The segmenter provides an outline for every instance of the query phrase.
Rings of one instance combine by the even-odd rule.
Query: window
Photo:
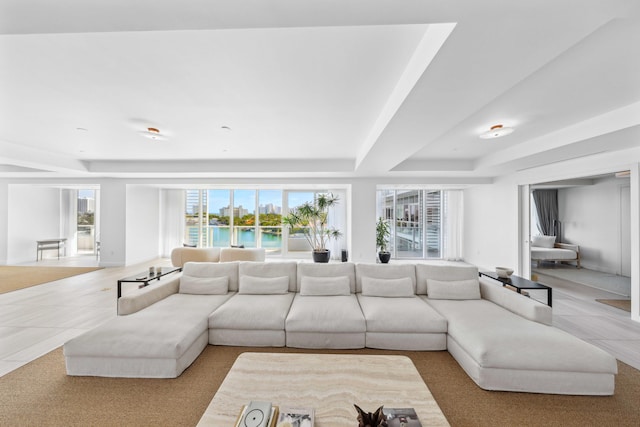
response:
[[[391,232],[389,249],[393,258],[443,258],[443,221],[442,217],[444,197],[442,191],[407,189],[409,190],[378,190],[377,195],[377,216],[389,221],[391,225]]]
[[[289,254],[295,257],[312,250],[300,230],[285,230],[282,225],[282,216],[290,210],[308,202],[313,202],[316,195],[326,191],[308,191],[273,189],[246,189],[221,189],[185,190],[185,244],[201,247],[227,247],[235,245],[264,248],[269,255],[282,255]],[[339,213],[329,217],[333,219],[346,217],[346,211],[344,207]],[[344,218],[336,225],[345,233]],[[334,248],[335,254],[339,257],[339,251]],[[342,206],[347,206],[345,201]]]

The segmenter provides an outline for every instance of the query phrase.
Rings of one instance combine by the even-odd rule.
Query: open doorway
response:
[[[631,313],[631,241],[630,237],[631,215],[629,175],[624,172],[584,178],[531,185],[531,200],[530,255],[532,276],[542,283],[555,287],[566,287],[577,295],[589,295],[594,300]]]
[[[99,233],[97,227],[97,208],[98,204],[97,197],[98,190],[92,189],[78,189],[77,203],[76,242],[78,255],[95,255],[97,259],[99,256]]]

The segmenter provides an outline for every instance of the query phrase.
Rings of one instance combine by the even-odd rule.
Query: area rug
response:
[[[631,301],[627,299],[596,299],[596,301],[628,312],[631,312]]]
[[[103,267],[47,267],[25,266],[0,266],[0,294],[41,284],[74,276],[101,269]]]
[[[67,426],[195,426],[238,355],[244,352],[348,353],[405,355],[411,358],[452,426],[636,426],[640,417],[640,372],[620,361],[615,395],[604,397],[552,395],[485,391],[475,385],[448,352],[402,352],[365,349],[350,351],[208,346],[191,366],[177,379],[139,379],[80,377],[70,377],[65,374],[64,357],[60,348],[0,378],[0,425]]]

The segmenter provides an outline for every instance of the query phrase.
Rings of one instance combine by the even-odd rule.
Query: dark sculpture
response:
[[[383,410],[383,406],[380,406],[374,413],[368,412],[363,411],[360,407],[354,404],[355,407],[358,412],[358,416],[357,419],[359,423],[359,427],[388,427]]]

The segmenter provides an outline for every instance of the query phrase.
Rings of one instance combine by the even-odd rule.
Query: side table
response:
[[[154,280],[160,280],[160,278],[166,275],[176,272],[182,271],[182,268],[178,267],[161,267],[161,272],[154,274],[150,274],[148,271],[140,273],[136,275],[123,278],[118,280],[117,285],[117,299],[121,298],[121,287],[122,283],[139,283],[139,288],[147,286]]]
[[[522,277],[513,275],[507,278],[499,277],[496,272],[487,271],[483,272],[478,272],[480,276],[485,276],[501,282],[504,287],[508,285],[514,288],[519,294],[523,290],[545,290],[547,293],[547,305],[551,307],[552,305],[552,288],[548,286],[527,279]]]

